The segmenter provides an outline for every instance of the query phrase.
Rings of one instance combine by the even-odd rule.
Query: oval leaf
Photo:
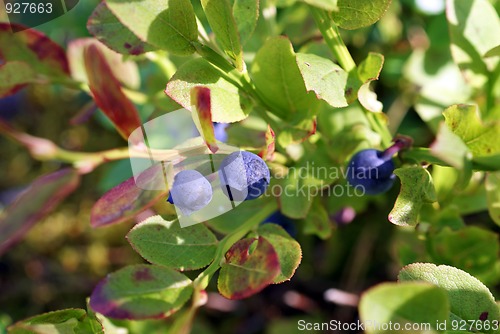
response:
[[[240,240],[229,249],[225,257],[226,261],[221,267],[218,280],[218,287],[220,294],[229,299],[241,299],[246,298],[260,291],[273,282],[280,273],[280,265],[278,255],[269,241],[261,237],[257,239],[249,238]],[[255,242],[258,243],[251,253],[250,251]]]
[[[331,13],[332,17],[336,24],[345,29],[353,30],[371,25],[378,21],[384,14],[388,8],[392,0],[374,0],[370,1],[360,0],[338,0],[337,5],[339,10]]]
[[[273,112],[281,118],[289,120],[294,119],[305,119],[317,102],[313,93],[308,93],[301,74],[291,42],[285,37],[281,36],[269,38],[259,50],[256,55],[251,68],[251,75],[256,86],[262,96],[270,106],[273,106]]]
[[[242,46],[251,36],[256,27],[259,15],[259,0],[234,0],[233,9],[233,13],[237,26],[240,37],[241,42]]]
[[[34,181],[16,200],[15,202],[5,209],[0,220],[0,254],[4,253],[10,246],[19,241],[32,226],[47,215],[61,202],[71,193],[76,189],[79,183],[79,175],[74,169],[64,169],[59,171],[43,176]]]
[[[398,168],[393,172],[401,179],[401,188],[400,193],[395,203],[393,208],[389,214],[388,219],[394,224],[402,226],[415,226],[418,222],[418,218],[421,208],[424,203],[429,203],[437,201],[435,191],[431,176],[427,170],[421,167],[407,167],[405,168]]]
[[[148,261],[152,263],[180,270],[192,270],[201,268],[207,265],[213,260],[217,246],[217,239],[204,224],[197,224],[182,228],[177,220],[171,221],[166,221],[160,216],[155,216],[149,218],[137,225],[128,233],[127,238],[135,250]]]
[[[140,212],[150,207],[158,200],[166,195],[168,188],[161,191],[145,190],[137,187],[134,177],[131,178],[113,188],[103,195],[92,207],[90,220],[93,227],[99,227],[122,222],[130,219]],[[138,178],[142,184],[164,184],[163,176],[160,165],[157,164],[144,172]]]
[[[212,121],[217,122],[230,123],[240,121],[246,118],[250,111],[251,107],[251,103],[246,94],[224,78],[220,70],[216,68],[204,59],[199,58],[188,61],[182,65],[168,83],[165,92],[170,97],[185,108],[191,111],[191,89],[196,86],[203,86],[210,89],[210,96]]]
[[[399,281],[424,281],[438,286],[447,291],[450,304],[450,319],[461,320],[481,321],[489,320],[491,321],[500,319],[500,312],[493,296],[486,286],[474,277],[463,271],[456,268],[444,265],[437,266],[429,263],[416,263],[404,267],[400,272],[398,277]],[[492,333],[498,332],[493,329],[482,328],[481,332]],[[486,315],[486,320],[483,316]]]
[[[238,70],[242,71],[244,68],[243,54],[237,27],[236,23],[229,0],[201,0],[204,11],[210,25],[224,51],[234,62]]]
[[[345,97],[345,91],[348,75],[342,68],[330,60],[313,54],[297,53],[297,63],[302,76],[304,80],[307,91],[314,91],[318,99],[322,99],[334,107],[346,107],[348,103]]]
[[[87,30],[101,42],[111,49],[122,54],[129,55],[137,55],[156,50],[156,47],[153,46],[138,38],[133,32],[120,22],[116,16],[110,11],[105,1],[102,1],[94,10],[87,23]]]
[[[107,6],[116,17],[141,40],[177,55],[188,55],[195,52],[195,47],[192,45],[197,42],[198,32],[194,10],[189,0],[143,0],[139,1],[121,0],[106,0]]]
[[[187,302],[193,291],[190,279],[176,271],[165,267],[141,264],[126,267],[110,274],[96,286],[90,298],[90,306],[93,310],[111,318],[122,319],[130,319],[165,318],[174,313]]]
[[[277,254],[280,265],[280,274],[274,279],[273,283],[281,283],[290,280],[301,262],[302,254],[300,244],[293,238],[280,226],[276,224],[269,223],[259,226],[257,233],[271,243],[274,249]]]
[[[377,324],[387,324],[392,323],[391,328],[396,328],[398,323],[402,333],[405,327],[415,328],[423,324],[430,324],[434,330],[437,330],[436,325],[445,323],[448,319],[449,309],[450,308],[446,291],[433,285],[420,282],[405,282],[403,283],[386,283],[378,285],[364,293],[361,299],[359,307],[360,319],[365,324],[371,323],[375,320]],[[376,326],[366,326],[366,333],[387,333],[390,332]],[[431,333],[429,328],[423,328],[420,330],[411,331],[411,333]]]
[[[141,126],[141,122],[137,111],[134,105],[125,95],[121,89],[121,85],[115,77],[103,54],[96,45],[91,44],[84,49],[84,61],[89,83],[89,87],[94,97],[95,102],[113,123],[120,134],[124,139],[128,139],[129,136],[136,128]]]

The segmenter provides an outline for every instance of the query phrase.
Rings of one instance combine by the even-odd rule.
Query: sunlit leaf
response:
[[[444,265],[437,266],[429,263],[415,263],[404,267],[400,272],[398,277],[399,281],[424,281],[438,286],[447,291],[450,307],[450,320],[458,320],[483,321],[488,320],[492,321],[500,319],[500,312],[493,296],[486,286],[474,277],[463,271],[456,268]],[[488,329],[484,326],[480,332],[491,333],[498,333],[494,327]]]
[[[389,221],[397,225],[406,226],[414,226],[419,222],[418,218],[421,208],[424,203],[428,203],[436,201],[436,196],[434,186],[432,182],[432,178],[427,170],[421,167],[403,167],[395,170],[394,173],[401,179],[401,188],[400,193],[388,217]]]
[[[240,121],[246,118],[250,111],[251,103],[246,93],[241,90],[226,79],[221,71],[209,63],[205,59],[199,58],[187,62],[182,65],[168,83],[165,92],[170,97],[185,108],[191,111],[191,89],[196,86],[203,86],[210,89],[210,96],[212,121],[219,122],[230,123]]]
[[[492,4],[486,0],[473,0],[469,1],[453,0],[447,0],[446,13],[451,41],[451,52],[455,63],[459,66],[468,82],[474,87],[482,87],[488,79],[489,72],[494,70],[498,63],[498,58],[494,57],[490,58],[483,58],[483,55],[493,48],[500,44],[500,20],[496,11]]]
[[[192,6],[190,0],[143,0],[139,1],[119,0],[106,0],[106,3],[111,12],[117,17],[119,21],[129,29],[141,40],[172,53],[180,55],[188,55],[195,52],[195,47],[192,45],[197,41],[198,33],[195,14]]]
[[[76,189],[79,183],[79,176],[75,170],[71,169],[64,169],[38,178],[16,199],[14,203],[7,207],[0,217],[0,254],[5,252],[7,249],[20,240],[31,227],[46,216],[61,202],[71,193]]]
[[[317,56],[313,54],[297,53],[296,56],[298,66],[305,83],[306,89],[309,91],[314,91],[317,97],[324,100],[334,107],[344,107],[348,105],[348,103],[345,97],[345,90],[347,82],[347,73],[339,66],[333,63],[331,60]]]
[[[221,45],[224,52],[232,59],[236,66],[241,72],[244,68],[243,53],[237,26],[229,0],[200,0],[210,25],[217,38],[217,40]]]
[[[225,297],[231,299],[243,299],[261,291],[265,287],[274,282],[275,278],[280,274],[280,265],[278,255],[269,241],[262,237],[257,239],[249,238],[238,241],[229,249],[225,256],[226,261],[221,267],[218,280],[218,288],[220,293]]]
[[[193,115],[194,122],[199,132],[205,141],[207,145],[211,152],[216,153],[218,149],[217,142],[215,137],[214,126],[212,121],[211,106],[211,92],[209,88],[201,86],[196,86],[191,89],[191,104],[194,106]]]
[[[298,66],[295,53],[290,42],[286,37],[281,36],[269,38],[256,54],[250,71],[254,82],[262,96],[268,104],[274,107],[273,112],[281,118],[288,120],[296,119],[301,120],[307,117],[312,111],[317,101],[313,93],[308,93]]]
[[[332,12],[332,17],[336,24],[345,29],[356,29],[371,25],[378,21],[384,14],[388,8],[392,0],[375,0],[371,1],[359,0],[337,0],[338,11]]]
[[[155,216],[147,219],[134,227],[127,236],[128,240],[137,252],[147,260],[152,263],[181,270],[192,270],[201,268],[207,265],[213,260],[217,246],[217,238],[202,224],[197,224],[182,228],[177,220],[171,221],[166,221],[160,216]]]
[[[302,255],[300,244],[293,238],[280,226],[276,224],[262,224],[257,231],[258,235],[264,238],[271,243],[278,256],[280,267],[280,274],[275,278],[273,283],[281,283],[292,278],[301,261]]]
[[[132,55],[136,55],[155,50],[155,47],[138,38],[132,31],[119,21],[117,17],[110,11],[105,1],[102,1],[94,10],[87,23],[87,30],[101,42],[111,49],[122,54]]]
[[[191,295],[193,290],[190,279],[175,270],[159,266],[139,264],[125,267],[109,275],[98,283],[90,296],[90,306],[93,310],[111,318],[122,319],[155,319],[167,317],[174,313],[187,302]]]
[[[236,23],[240,37],[241,42],[242,46],[251,36],[256,27],[259,15],[259,0],[233,0],[233,13]]]
[[[316,7],[330,11],[336,11],[339,9],[338,8],[337,4],[339,0],[299,0],[310,5]]]

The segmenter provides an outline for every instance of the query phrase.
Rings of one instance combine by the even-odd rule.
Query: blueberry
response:
[[[222,162],[219,171],[219,177],[221,181],[221,186],[224,193],[232,201],[239,201],[256,199],[264,193],[270,182],[270,173],[268,168],[264,161],[258,156],[252,153],[245,151],[240,151],[229,154]]]
[[[392,160],[392,155],[384,152],[373,149],[366,149],[357,153],[351,158],[347,170],[347,181],[354,187],[359,186],[363,188],[366,194],[373,195],[385,192],[392,186],[395,180],[395,176],[393,173],[395,166]]]
[[[213,123],[214,127],[214,131],[215,137],[218,141],[224,142],[227,142],[228,136],[226,129],[229,124],[227,123],[219,123],[215,122]]]
[[[167,201],[173,204],[175,203],[176,207],[179,208],[184,215],[188,215],[205,207],[212,199],[212,189],[210,183],[202,174],[195,170],[184,170],[175,175],[173,184]]]
[[[261,224],[273,223],[279,225],[284,229],[285,229],[290,236],[295,237],[297,233],[296,227],[292,220],[288,217],[284,215],[279,211],[276,211],[273,213],[264,220]]]

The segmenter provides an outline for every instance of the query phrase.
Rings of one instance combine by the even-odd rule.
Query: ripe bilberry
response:
[[[184,170],[175,175],[173,184],[167,201],[177,206],[184,215],[188,215],[205,207],[212,199],[212,188],[209,182],[202,174],[195,170]]]
[[[270,173],[268,168],[264,161],[258,156],[252,153],[245,151],[239,151],[229,154],[222,162],[219,171],[219,177],[221,181],[222,192],[232,201],[241,201],[255,199],[262,195],[265,191],[270,182]]]
[[[359,186],[363,188],[366,194],[373,195],[379,194],[388,191],[395,181],[395,176],[393,173],[395,166],[392,157],[397,152],[411,144],[410,140],[404,137],[395,140],[395,144],[384,151],[380,151],[373,149],[365,149],[355,154],[351,159],[347,168],[347,182],[354,187]]]

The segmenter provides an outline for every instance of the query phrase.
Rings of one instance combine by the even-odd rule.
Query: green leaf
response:
[[[94,10],[87,23],[87,28],[90,33],[109,48],[119,53],[127,55],[137,55],[156,50],[157,48],[138,38],[132,31],[119,21],[117,17],[109,9],[105,1],[102,1]]]
[[[385,60],[383,55],[378,53],[370,52],[367,57],[367,58],[362,61],[358,66],[357,71],[359,78],[363,84],[371,81],[378,80],[378,79],[383,67],[384,61]]]
[[[422,328],[420,331],[416,330],[410,333],[437,333],[436,324],[443,323],[448,320],[448,315],[450,307],[446,291],[431,284],[411,282],[405,282],[401,283],[386,283],[380,284],[370,289],[363,294],[359,306],[360,320],[366,324],[372,323],[383,324],[393,323],[392,329],[396,328],[396,324],[399,324],[402,332],[407,332],[402,330],[406,326],[410,326],[420,324],[430,324],[435,331],[429,332],[429,328]],[[396,333],[399,331],[393,330],[384,330],[383,326],[370,326],[366,325],[366,333]]]
[[[305,218],[304,223],[304,233],[308,235],[315,235],[324,240],[325,240],[331,237],[333,226],[328,214],[319,197],[312,201],[312,204],[309,213]]]
[[[304,119],[310,112],[316,103],[316,99],[313,93],[308,94],[296,60],[296,56],[289,40],[284,36],[269,38],[257,53],[254,60],[250,71],[254,82],[262,98],[274,109],[271,111],[281,118],[287,120],[295,119],[300,120]]]
[[[445,122],[452,132],[462,139],[475,157],[491,155],[500,153],[500,141],[498,135],[500,132],[500,121],[492,121],[488,123],[483,123],[480,118],[479,109],[474,105],[465,105],[461,104],[451,106],[444,111]]]
[[[301,1],[315,7],[330,11],[337,11],[338,9],[338,5],[337,7],[338,0],[299,0]]]
[[[93,310],[102,314],[107,317],[119,319],[133,319],[162,318],[167,317],[174,313],[187,302],[191,295],[193,290],[191,282],[187,277],[172,269],[158,266],[141,264],[125,267],[108,275],[105,279],[101,280],[95,288],[90,298],[90,306]]]
[[[73,334],[71,333],[80,334],[89,333],[88,330],[92,330],[92,333],[99,334],[104,333],[102,326],[97,319],[87,316],[87,312],[82,309],[65,309],[38,315],[18,322],[8,328],[8,333],[17,334],[55,334],[59,333],[64,334]]]
[[[300,244],[293,238],[280,226],[276,224],[269,223],[269,224],[260,225],[256,233],[270,242],[277,254],[280,266],[280,274],[274,279],[273,283],[281,283],[290,280],[294,274],[301,261],[302,255]]]
[[[427,240],[428,251],[435,263],[445,264],[453,266],[466,271],[473,275],[478,276],[494,268],[497,259],[497,255],[500,249],[498,240],[498,236],[494,233],[474,226],[470,226],[454,231],[449,228],[445,228],[435,233],[430,233]]]
[[[496,45],[498,46],[494,47],[485,53],[483,57],[491,57],[500,56],[500,45]]]
[[[18,61],[10,61],[0,65],[0,96],[2,97],[13,94],[25,85],[25,84],[37,82],[37,73],[31,66],[26,63]]]
[[[168,83],[165,92],[170,97],[185,108],[191,111],[191,89],[196,86],[204,86],[210,89],[212,121],[217,122],[225,122],[229,123],[241,121],[246,118],[251,109],[251,103],[246,93],[242,91],[237,87],[224,78],[223,73],[204,59],[199,58],[188,61],[182,65]]]
[[[213,260],[217,246],[217,238],[202,224],[191,225],[187,227],[181,228],[178,220],[170,221],[166,221],[160,216],[154,216],[149,218],[137,225],[128,233],[127,238],[135,250],[144,258],[151,263],[173,268],[181,271],[198,269],[207,265]]]
[[[269,241],[262,237],[257,239],[249,238],[238,241],[229,249],[225,256],[226,261],[221,267],[218,280],[218,291],[225,297],[229,299],[243,299],[261,291],[264,288],[273,282],[280,273],[280,265],[278,255]]]
[[[237,27],[236,23],[229,0],[201,0],[204,11],[210,25],[217,38],[217,40],[221,45],[223,50],[234,62],[238,70],[241,71],[245,68],[243,58],[243,54]]]
[[[368,26],[373,24],[379,20],[384,14],[388,8],[392,0],[374,0],[370,1],[360,0],[337,0],[338,10],[331,13],[332,17],[336,24],[342,28],[352,30]]]
[[[285,178],[277,180],[277,181],[283,191],[281,193],[279,199],[282,213],[288,217],[298,219],[307,217],[307,216],[312,204],[311,196],[309,187],[303,182],[303,178],[298,175],[299,173],[294,172],[289,174]]]
[[[133,32],[139,39],[157,47],[178,55],[188,55],[195,52],[195,48],[192,44],[197,43],[198,31],[194,10],[189,0],[143,0],[139,1],[121,0],[106,0],[107,6],[120,22]]]
[[[402,226],[415,226],[418,222],[418,218],[420,210],[423,204],[437,201],[432,179],[428,171],[424,168],[414,166],[416,167],[397,168],[394,172],[401,180],[401,190],[393,208],[389,214],[388,219],[394,224]]]
[[[334,107],[344,107],[348,105],[348,103],[345,97],[345,89],[347,82],[347,73],[339,66],[330,60],[313,54],[297,53],[296,56],[299,69],[304,80],[307,91],[313,91],[318,99],[322,99]]]
[[[500,172],[493,173],[488,173],[486,176],[485,186],[486,188],[488,204],[488,209],[490,216],[494,222],[498,225],[500,225]]]
[[[498,58],[490,58],[484,59],[483,55],[493,48],[500,44],[500,20],[494,7],[486,0],[473,0],[469,1],[453,0],[448,0],[446,8],[446,13],[451,41],[451,50],[454,61],[461,69],[466,79],[473,87],[480,88],[488,81],[488,73],[494,69],[498,63]]]
[[[241,43],[243,46],[245,43],[251,36],[256,27],[259,15],[259,0],[234,0],[233,9],[233,13],[238,29],[240,37]]]
[[[500,319],[500,312],[493,296],[486,286],[477,279],[469,274],[456,268],[444,265],[437,266],[429,263],[415,263],[404,267],[400,272],[398,277],[399,281],[424,281],[438,286],[447,291],[450,305],[450,320],[472,320],[477,321],[486,315],[489,321]],[[489,333],[498,333],[498,331],[483,328],[482,332]]]

